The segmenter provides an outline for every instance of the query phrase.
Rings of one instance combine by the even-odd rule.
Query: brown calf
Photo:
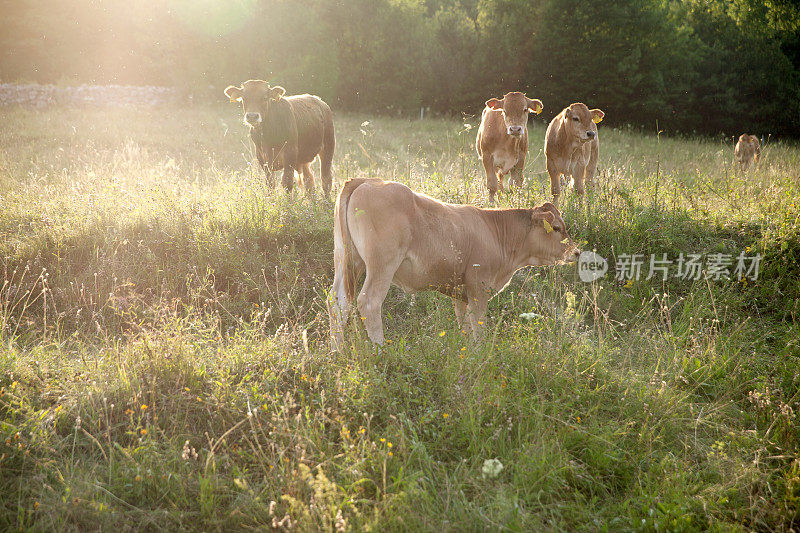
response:
[[[739,164],[740,168],[743,172],[747,171],[751,164],[753,164],[755,168],[759,161],[761,153],[761,147],[759,139],[754,135],[742,134],[739,139],[735,147],[735,156]]]
[[[599,153],[599,140],[596,124],[603,120],[604,114],[600,109],[589,109],[584,103],[573,103],[554,118],[547,127],[545,142],[545,151],[547,170],[550,178],[553,201],[557,206],[561,189],[561,174],[567,179],[573,177],[575,194],[582,194],[584,190],[584,181],[589,188],[596,170]]]
[[[382,305],[392,282],[408,293],[433,289],[452,298],[459,327],[471,329],[474,337],[481,337],[489,299],[504,288],[518,269],[531,265],[551,265],[560,261],[575,259],[578,254],[557,208],[550,203],[531,209],[482,209],[469,205],[447,204],[414,192],[403,184],[372,179],[352,179],[345,183],[338,197],[334,213],[334,258],[335,276],[328,303],[332,339],[336,350],[344,344],[343,331],[355,294],[355,282],[365,272],[365,280],[356,300],[370,339],[375,343],[384,344]]]
[[[520,187],[523,182],[522,172],[528,147],[527,121],[529,112],[540,113],[543,107],[541,100],[527,98],[522,92],[509,92],[502,99],[492,98],[486,102],[476,140],[476,149],[485,169],[490,205],[494,204],[496,191],[503,190],[502,176],[510,173],[510,181]]]
[[[228,86],[224,92],[232,102],[242,101],[245,122],[250,128],[250,136],[255,146],[257,158],[267,177],[271,180],[272,172],[283,169],[282,183],[287,190],[292,190],[295,171],[302,170],[304,183],[309,197],[314,195],[314,177],[310,167],[316,156],[320,155],[322,185],[325,195],[329,194],[332,182],[331,165],[335,144],[333,117],[330,107],[319,97],[307,94],[284,97],[285,89],[279,86],[272,87],[264,80],[248,80],[238,87]]]

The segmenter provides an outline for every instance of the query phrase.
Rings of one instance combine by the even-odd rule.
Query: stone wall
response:
[[[40,107],[56,104],[63,105],[133,106],[142,106],[155,105],[176,100],[179,94],[175,88],[155,86],[90,85],[68,86],[30,84],[0,84],[0,106],[7,105],[18,105]]]

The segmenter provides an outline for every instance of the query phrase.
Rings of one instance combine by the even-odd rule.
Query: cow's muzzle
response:
[[[507,129],[507,133],[512,136],[521,136],[524,130],[524,126],[508,126]]]
[[[577,246],[573,246],[566,250],[563,257],[563,261],[566,263],[572,263],[578,261],[581,254],[581,251]]]
[[[260,113],[256,112],[249,112],[245,114],[245,122],[251,126],[255,126],[261,122],[261,117]]]

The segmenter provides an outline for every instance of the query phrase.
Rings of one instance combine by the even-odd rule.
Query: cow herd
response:
[[[475,338],[481,338],[489,299],[503,289],[517,270],[526,266],[541,266],[576,260],[580,252],[570,238],[558,208],[562,180],[572,180],[576,195],[591,187],[599,156],[599,138],[596,124],[603,120],[604,112],[575,102],[553,118],[546,130],[544,152],[554,200],[532,209],[482,209],[474,206],[444,203],[400,184],[376,179],[353,179],[346,182],[338,195],[334,215],[334,281],[328,300],[331,336],[335,350],[343,346],[345,325],[355,301],[371,342],[381,345],[385,342],[382,320],[382,304],[392,283],[409,293],[430,289],[451,297],[461,332],[470,331]],[[230,86],[223,91],[230,100],[243,102],[244,122],[248,125],[258,161],[270,182],[275,171],[283,170],[282,183],[287,190],[293,189],[295,171],[301,173],[308,196],[314,196],[314,177],[310,165],[320,155],[323,192],[328,196],[332,185],[331,165],[335,143],[333,112],[323,100],[309,94],[285,97],[285,90],[261,80],[249,80],[238,86]],[[510,92],[501,99],[491,98],[486,102],[476,140],[476,150],[484,168],[490,204],[494,205],[496,192],[504,190],[503,179],[508,174],[509,185],[521,186],[528,145],[527,122],[529,113],[541,113],[543,103],[520,92]],[[757,163],[762,149],[757,137],[745,134],[740,137],[734,152],[742,171]],[[356,298],[355,283],[363,274],[366,278]]]

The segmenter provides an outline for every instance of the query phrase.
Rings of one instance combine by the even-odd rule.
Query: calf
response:
[[[264,80],[248,80],[238,87],[228,86],[224,92],[232,102],[242,101],[245,122],[250,128],[250,135],[255,147],[257,160],[270,180],[273,172],[283,169],[282,183],[287,190],[292,191],[295,171],[302,171],[307,194],[314,197],[314,177],[310,167],[316,156],[320,155],[322,185],[325,195],[329,195],[332,181],[331,166],[335,144],[333,117],[330,107],[319,97],[307,94],[284,97],[285,89],[279,86],[272,87]]]
[[[502,176],[510,173],[509,181],[521,187],[523,180],[522,174],[528,147],[527,120],[529,112],[541,113],[543,106],[540,100],[527,98],[522,92],[509,92],[502,99],[492,98],[486,102],[476,140],[476,149],[485,169],[490,205],[494,204],[496,191],[503,190]]]
[[[746,172],[752,163],[755,167],[759,161],[761,153],[761,147],[759,139],[754,135],[742,134],[739,139],[735,147],[735,156],[743,173]]]
[[[566,179],[573,177],[575,194],[582,194],[584,190],[584,182],[591,188],[592,180],[596,170],[599,153],[599,140],[596,124],[603,120],[604,114],[600,109],[589,109],[584,103],[573,103],[552,119],[546,131],[545,144],[545,153],[547,170],[549,175],[554,204],[558,205],[561,188],[560,176],[564,175]]]
[[[362,273],[367,273],[356,302],[369,336],[374,343],[383,344],[382,304],[392,283],[411,293],[423,290],[433,290],[451,296],[459,326],[471,329],[475,339],[481,336],[489,299],[504,288],[518,269],[531,265],[550,265],[577,257],[578,251],[570,238],[557,208],[551,202],[532,209],[482,209],[469,205],[447,204],[414,192],[403,184],[372,179],[353,179],[346,182],[338,197],[334,213],[334,258],[335,276],[328,303],[333,346],[338,350],[344,342],[343,332],[355,294],[355,283]]]

